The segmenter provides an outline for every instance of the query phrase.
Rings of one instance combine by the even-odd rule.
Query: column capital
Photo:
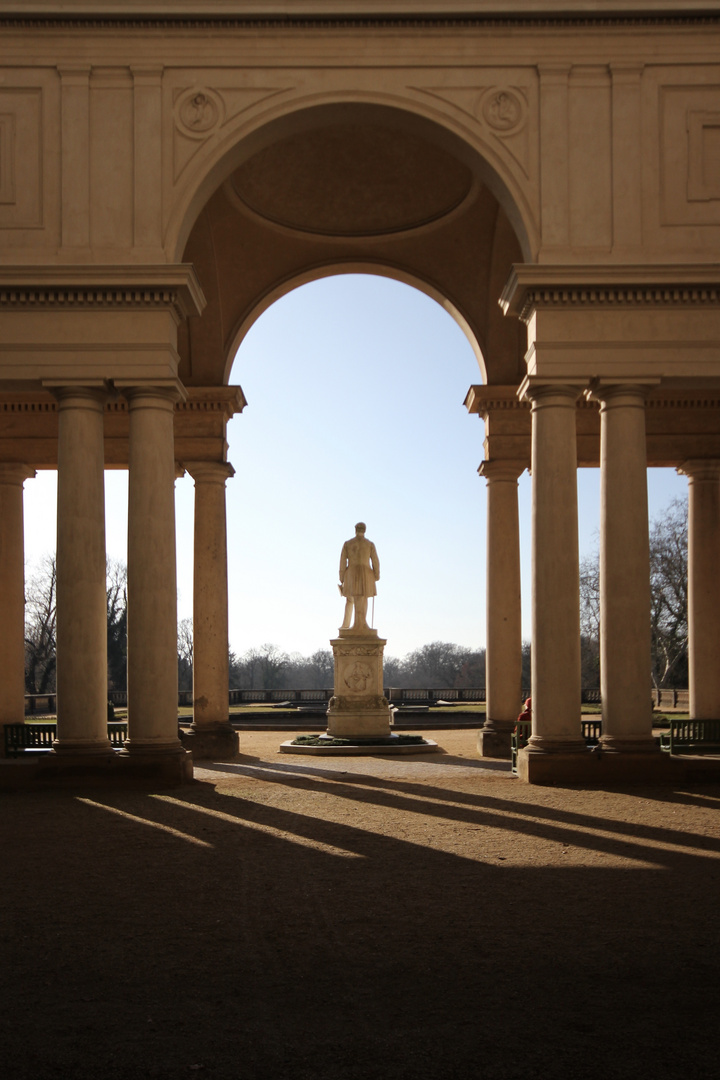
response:
[[[634,405],[643,404],[648,393],[662,382],[659,378],[608,377],[594,379],[585,391],[585,396],[588,401],[596,400],[601,402],[603,406],[614,405]]]
[[[196,483],[215,483],[224,485],[227,480],[235,475],[235,471],[232,465],[226,462],[204,461],[183,462],[183,466]]]
[[[720,460],[716,459],[692,459],[684,462],[675,469],[679,474],[688,476],[689,479],[693,481],[717,482],[720,478]]]
[[[22,486],[25,480],[34,478],[36,475],[36,471],[26,463],[0,462],[0,484]]]
[[[169,407],[174,409],[175,403],[187,401],[188,393],[179,379],[169,379],[167,380],[155,380],[146,383],[127,380],[115,380],[114,386],[128,402],[130,408],[147,407]]]
[[[505,481],[517,483],[520,476],[529,465],[524,461],[495,459],[496,460],[483,460],[478,469],[478,474],[489,482],[498,481]]]
[[[539,401],[552,398],[556,399],[555,404],[575,405],[582,392],[587,388],[587,379],[568,379],[560,376],[556,377],[538,376],[527,375],[518,388],[517,395],[520,400],[529,399],[535,406]]]
[[[87,379],[78,381],[58,380],[43,380],[42,384],[57,400],[60,408],[71,406],[76,408],[81,407],[102,408],[110,395],[110,389],[107,380],[101,379]]]

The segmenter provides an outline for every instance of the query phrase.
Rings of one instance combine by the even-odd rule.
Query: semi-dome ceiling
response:
[[[428,121],[399,110],[367,104],[310,107],[267,126],[238,148],[235,167],[201,210],[186,245],[184,260],[194,264],[208,303],[202,317],[190,320],[180,331],[181,376],[188,386],[221,384],[227,378],[232,353],[253,321],[274,299],[299,282],[341,271],[384,273],[418,285],[453,312],[482,352],[485,377],[492,383],[518,383],[524,370],[524,330],[518,321],[504,318],[497,303],[514,262],[522,261],[521,247],[510,221],[484,179],[483,166],[458,138]]]
[[[371,123],[340,123],[291,135],[256,153],[232,174],[229,183],[232,191],[248,209],[273,223],[304,232],[337,237],[375,236],[413,229],[441,219],[464,204],[474,188],[472,170],[445,151],[411,132],[398,136],[397,130]]]

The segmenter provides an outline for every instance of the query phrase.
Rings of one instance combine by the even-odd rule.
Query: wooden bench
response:
[[[673,753],[689,752],[694,753],[706,750],[715,750],[720,751],[720,719],[701,720],[697,719],[671,719],[669,731],[660,734],[660,749]]]
[[[43,724],[29,724],[4,724],[5,753],[7,757],[18,757],[26,754],[35,755],[46,753],[52,750],[57,731],[57,725],[53,723]],[[123,748],[127,734],[127,722],[110,722],[107,726],[109,739],[114,750]]]
[[[526,747],[532,732],[532,722],[517,720],[511,739],[511,771],[517,774],[517,757],[519,750]],[[591,747],[598,745],[602,732],[602,719],[598,717],[589,720],[581,719],[581,731],[587,745]]]

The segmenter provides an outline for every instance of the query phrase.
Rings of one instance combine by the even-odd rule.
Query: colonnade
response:
[[[123,754],[139,761],[161,757],[189,758],[178,732],[177,607],[174,486],[177,473],[173,428],[175,404],[184,393],[179,382],[115,386],[127,400],[129,423],[128,578],[128,736]],[[104,409],[108,393],[103,383],[47,386],[56,398],[58,421],[57,578],[57,736],[53,749],[63,758],[113,755],[107,732],[107,619],[104,483]],[[214,752],[233,752],[238,742],[228,716],[227,571],[224,483],[234,472],[228,464],[212,462],[187,463],[195,482],[195,685],[194,748],[202,750],[202,734],[211,731]],[[24,721],[23,481],[35,473],[25,465],[0,465],[0,694],[0,724]]]
[[[597,380],[594,384],[527,378],[519,391],[531,402],[532,434],[532,733],[527,752],[530,758],[587,754],[580,726],[581,709],[576,404],[582,392],[600,402],[601,531],[600,552],[602,750],[620,755],[645,755],[654,752],[650,676],[650,597],[645,400],[650,383]],[[487,718],[478,743],[482,755],[491,756],[509,751],[509,735],[518,709],[521,653],[517,484],[524,462],[489,459],[479,469],[487,485]],[[720,460],[686,461],[679,469],[689,477],[689,641],[691,715],[700,718],[720,717],[720,576],[716,572],[720,539]]]
[[[576,404],[582,392],[600,402],[601,532],[601,686],[603,705],[602,749],[622,756],[653,753],[650,687],[650,614],[645,398],[650,383],[598,381],[591,385],[527,377],[520,391],[531,402],[532,540],[533,730],[527,753],[534,758],[587,754],[581,730]],[[139,760],[144,755],[186,755],[185,747],[215,755],[234,753],[238,743],[228,716],[228,630],[225,483],[233,467],[217,460],[183,462],[195,483],[194,648],[194,719],[189,733],[178,735],[174,484],[177,473],[173,428],[174,406],[184,392],[178,382],[117,386],[129,405],[128,586],[128,736],[125,753]],[[108,391],[102,383],[50,385],[58,405],[57,662],[57,755],[111,755],[107,732],[106,575],[104,508],[104,410]],[[518,482],[526,461],[491,457],[479,469],[487,484],[487,715],[479,740],[481,755],[504,754],[517,713],[521,670],[521,625]],[[678,466],[689,481],[689,658],[691,715],[700,718],[720,717],[720,577],[716,569],[720,536],[720,460],[697,459]],[[23,722],[24,711],[23,484],[35,471],[23,463],[2,463],[0,469],[0,723]]]

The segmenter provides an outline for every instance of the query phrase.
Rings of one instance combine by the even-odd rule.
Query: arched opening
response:
[[[382,170],[382,163],[372,161],[381,148],[405,169],[428,164],[430,147],[437,156],[453,162],[457,181],[458,165],[464,166],[476,182],[489,190],[512,224],[524,261],[532,261],[539,243],[533,213],[515,176],[493,144],[431,107],[421,105],[418,101],[386,94],[380,103],[377,96],[359,92],[338,101],[303,100],[274,107],[271,100],[267,111],[249,121],[228,126],[226,136],[213,143],[196,168],[190,171],[185,190],[173,209],[166,231],[166,244],[173,258],[181,257],[194,224],[213,193],[238,172],[245,176],[261,162],[263,169],[288,153],[314,159],[313,168],[320,164],[316,150],[321,147],[320,158],[324,157],[329,145],[350,144],[357,163],[351,173],[358,181],[368,163],[375,174]],[[448,197],[447,188],[440,207],[434,205],[428,215],[426,197],[418,190],[403,211],[405,229],[436,219],[438,209],[449,211],[462,201],[462,192],[457,189]],[[257,200],[243,183],[245,202],[265,216],[268,192],[256,190]],[[278,224],[289,224],[286,204],[279,213],[270,213]],[[357,214],[349,235],[359,235]],[[327,183],[328,175],[319,171],[321,183]],[[378,231],[390,231],[385,219]],[[378,225],[373,213],[369,216],[376,231]],[[286,179],[293,173],[283,168]]]
[[[524,335],[518,321],[504,318],[497,303],[513,264],[522,261],[528,250],[526,230],[517,224],[509,195],[477,152],[438,124],[395,108],[356,102],[306,109],[278,119],[228,151],[211,174],[222,181],[198,209],[181,258],[194,266],[208,302],[203,315],[182,328],[179,345],[182,380],[189,387],[225,384],[234,352],[255,319],[278,297],[297,284],[336,272],[378,272],[418,286],[449,309],[474,343],[485,382],[517,384],[523,375]]]
[[[228,427],[229,456],[237,475],[227,486],[231,646],[239,651],[271,641],[285,651],[311,652],[326,646],[343,617],[336,584],[340,547],[360,518],[368,522],[368,535],[376,542],[382,565],[376,621],[392,655],[400,655],[438,638],[474,647],[484,639],[483,577],[470,571],[484,537],[483,507],[476,471],[481,452],[481,430],[469,421],[462,403],[468,382],[476,377],[476,358],[467,338],[440,305],[403,283],[365,274],[326,277],[291,290],[264,312],[245,336],[232,368],[232,381],[242,383],[249,405]]]

